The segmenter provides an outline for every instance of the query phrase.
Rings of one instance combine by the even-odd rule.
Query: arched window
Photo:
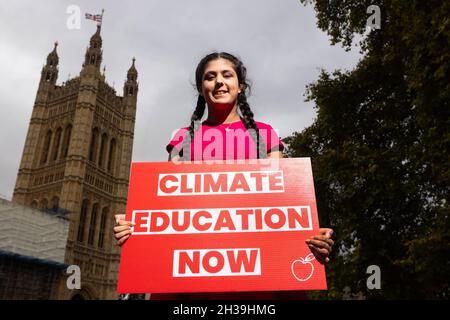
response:
[[[52,160],[54,161],[57,160],[59,151],[60,142],[62,133],[62,129],[60,128],[58,128],[55,135],[55,140],[53,146]]]
[[[101,168],[103,167],[103,163],[105,158],[105,151],[106,147],[107,139],[108,138],[106,133],[105,132],[102,136],[100,147],[99,158],[98,162],[98,166]]]
[[[98,205],[97,203],[93,205],[91,216],[89,231],[88,238],[88,243],[89,245],[93,245],[94,241],[95,232],[97,217]]]
[[[41,164],[45,164],[47,161],[49,150],[50,145],[52,137],[52,131],[50,130],[48,130],[46,134],[46,135],[42,151],[41,162]]]
[[[65,129],[63,144],[62,154],[62,158],[66,158],[68,154],[69,147],[71,135],[72,127],[73,126],[69,124]]]
[[[57,212],[59,207],[59,199],[56,195],[54,198],[53,196],[52,203],[52,211]]]
[[[106,208],[103,208],[101,217],[99,234],[98,245],[99,248],[103,248],[104,244],[105,231],[107,227],[106,228],[107,219],[109,211],[108,207],[104,207]]]
[[[99,131],[98,128],[94,128],[92,133],[90,146],[89,153],[89,160],[91,161],[95,161],[96,155],[97,144]]]
[[[79,224],[78,228],[77,241],[79,242],[83,242],[84,240],[84,232],[86,220],[86,217],[89,203],[88,199],[84,199],[82,203],[80,214]]]
[[[42,210],[46,210],[48,207],[48,200],[45,198],[41,200],[39,207]]]
[[[111,139],[110,144],[108,159],[107,167],[107,171],[113,173],[114,165],[115,153],[116,145],[116,141],[115,139]]]

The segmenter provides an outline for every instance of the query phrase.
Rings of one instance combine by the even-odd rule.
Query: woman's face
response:
[[[238,78],[231,62],[225,59],[220,58],[211,61],[207,64],[202,78],[202,94],[208,105],[216,107],[233,107],[236,103],[238,95],[241,89],[239,85]]]

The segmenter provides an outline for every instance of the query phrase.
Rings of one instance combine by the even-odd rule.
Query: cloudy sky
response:
[[[0,0],[0,151],[0,197],[11,199],[42,67],[55,41],[59,42],[59,83],[79,74],[89,40],[96,28],[95,22],[84,19],[84,13],[99,13],[105,8],[102,30],[103,46],[103,63],[106,67],[106,80],[121,94],[126,73],[131,64],[131,59],[135,55],[140,89],[138,96],[133,161],[167,161],[165,146],[174,130],[187,124],[196,104],[196,93],[193,86],[195,67],[202,57],[212,51],[227,51],[240,57],[247,68],[253,89],[249,101],[258,121],[270,123],[283,138],[295,131],[300,131],[311,124],[315,116],[314,104],[304,102],[305,85],[316,80],[321,68],[331,71],[335,69],[352,69],[360,57],[358,48],[346,53],[340,46],[330,46],[327,35],[316,27],[315,13],[311,6],[304,7],[298,0],[221,0],[134,0],[83,1],[79,0],[11,1]],[[73,21],[73,11],[69,11],[71,5],[77,6],[82,14],[80,28],[69,28],[66,23]]]

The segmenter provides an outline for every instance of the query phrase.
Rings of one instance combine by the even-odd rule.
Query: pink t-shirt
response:
[[[195,133],[194,138],[190,145],[190,153],[191,161],[198,160],[226,160],[249,159],[257,159],[257,153],[256,144],[242,121],[237,121],[231,123],[212,126],[203,123]],[[260,122],[256,122],[260,135],[264,142],[267,153],[274,151],[282,151],[284,146],[278,135],[270,125]],[[174,148],[179,152],[183,146],[183,141],[189,128],[185,127],[177,131],[165,149],[169,152]]]

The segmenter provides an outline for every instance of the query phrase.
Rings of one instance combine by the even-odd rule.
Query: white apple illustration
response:
[[[314,265],[310,262],[316,259],[312,253],[303,258],[301,257],[300,259],[296,260],[293,261],[291,265],[291,271],[293,275],[297,280],[302,282],[306,281],[310,279],[314,272]],[[296,263],[301,263],[303,267],[301,268],[300,269],[302,274],[297,274],[294,268]]]

